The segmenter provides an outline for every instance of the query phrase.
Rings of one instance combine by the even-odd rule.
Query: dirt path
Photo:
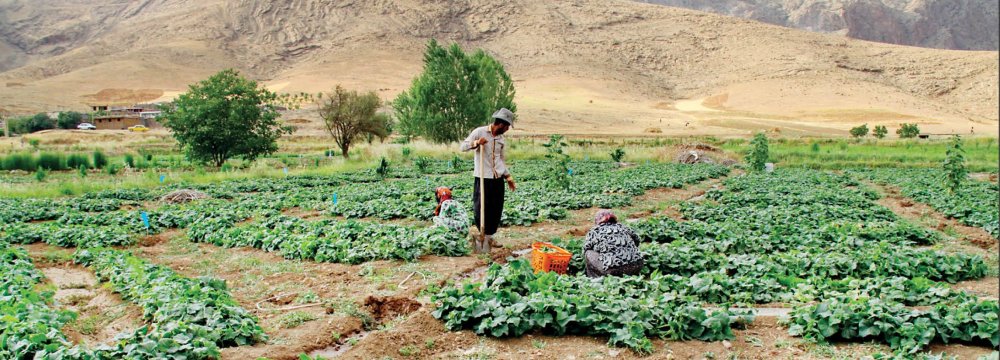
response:
[[[442,322],[433,318],[428,310],[421,310],[411,315],[405,322],[390,329],[372,332],[356,346],[336,358],[341,359],[425,358],[434,359],[690,359],[796,359],[863,358],[875,352],[892,353],[888,346],[871,343],[846,343],[831,345],[820,345],[787,335],[787,328],[779,324],[776,317],[760,317],[744,329],[734,329],[735,339],[717,342],[653,340],[655,353],[648,356],[641,356],[626,348],[607,346],[605,337],[576,336],[552,336],[538,333],[528,334],[520,337],[500,339],[476,335],[469,330],[447,331]],[[990,354],[991,348],[956,344],[947,345],[937,344],[930,347],[936,352],[944,351],[971,359]]]
[[[902,195],[897,188],[890,186],[885,186],[867,182],[866,184],[876,190],[883,195],[877,202],[881,205],[886,207],[901,217],[924,227],[937,230],[943,234],[946,239],[940,246],[947,250],[981,255],[995,266],[1000,248],[996,239],[983,229],[966,225],[957,220],[949,218],[941,214],[926,204],[914,201]],[[965,281],[954,284],[953,289],[964,290],[988,298],[996,299],[1000,297],[1000,277],[993,275],[982,279]]]
[[[298,354],[334,347],[364,330],[363,322],[368,320],[365,315],[378,309],[365,309],[365,299],[371,295],[411,300],[423,295],[419,292],[431,285],[437,286],[445,280],[473,271],[485,263],[475,257],[448,257],[426,256],[413,263],[394,261],[377,261],[356,265],[287,260],[278,254],[250,248],[223,248],[213,245],[192,243],[179,233],[166,241],[133,249],[137,256],[171,268],[184,276],[193,277],[209,275],[225,280],[233,297],[244,308],[258,316],[270,339],[265,343],[250,347],[227,348],[223,350],[223,359],[241,359],[265,357],[272,359],[297,359]]]
[[[962,250],[968,250],[972,252],[986,255],[998,253],[998,241],[983,229],[966,225],[957,220],[946,217],[926,204],[915,201],[902,195],[897,188],[890,186],[883,186],[869,182],[865,184],[879,191],[884,196],[876,202],[888,208],[898,215],[917,224],[941,232],[949,237],[955,238],[975,247],[980,250],[973,250],[968,246],[962,246]]]
[[[79,313],[76,320],[67,324],[63,331],[72,342],[79,344],[85,344],[91,346],[110,343],[118,333],[130,333],[144,324],[141,308],[124,300],[110,289],[103,287],[91,271],[68,260],[73,251],[44,244],[33,244],[26,247],[36,266],[45,276],[47,283],[55,287],[54,301],[58,307]]]

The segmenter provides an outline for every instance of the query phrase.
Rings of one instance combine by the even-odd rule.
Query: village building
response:
[[[161,113],[156,104],[138,104],[125,107],[120,107],[105,105],[91,105],[93,112],[90,121],[98,130],[124,130],[136,125],[141,125],[151,128],[160,128],[163,126],[156,120]]]

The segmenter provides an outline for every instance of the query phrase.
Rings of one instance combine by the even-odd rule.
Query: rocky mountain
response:
[[[852,38],[886,43],[955,50],[998,50],[998,32],[998,4],[996,0],[639,0],[643,2],[692,9],[739,17],[777,25],[819,32],[838,33]]]
[[[0,77],[0,111],[27,113],[41,110],[86,109],[88,104],[126,103],[168,99],[215,72],[230,66],[278,91],[326,92],[338,84],[361,90],[376,90],[387,100],[404,90],[421,68],[422,52],[429,38],[458,43],[467,49],[482,48],[499,59],[515,80],[525,132],[744,134],[763,128],[799,133],[839,133],[860,122],[921,122],[925,127],[960,128],[995,126],[997,119],[997,53],[928,49],[858,41],[834,34],[814,33],[692,10],[620,0],[537,1],[533,0],[141,0],[0,0],[0,49],[5,60]]]

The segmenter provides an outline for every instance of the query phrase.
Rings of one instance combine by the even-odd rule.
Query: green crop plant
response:
[[[766,135],[763,133],[757,133],[751,142],[750,149],[746,157],[746,161],[749,169],[752,171],[763,171],[765,167],[765,163],[769,162],[768,145],[768,141]]]

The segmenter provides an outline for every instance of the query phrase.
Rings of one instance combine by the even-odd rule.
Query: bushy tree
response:
[[[913,138],[919,136],[920,131],[916,123],[910,124],[904,123],[901,124],[899,129],[897,129],[896,134],[901,138]]]
[[[338,85],[332,92],[325,95],[321,94],[317,99],[318,111],[329,133],[340,148],[342,155],[347,159],[350,146],[362,136],[376,136],[383,139],[388,136],[391,128],[389,115],[377,112],[382,105],[382,101],[374,91],[370,91],[364,94],[360,94],[356,91],[349,91]]]
[[[55,122],[45,113],[39,113],[32,116],[21,117],[10,120],[10,129],[12,133],[23,134],[33,133],[33,132],[55,128]]]
[[[282,134],[291,133],[291,128],[282,126],[278,120],[279,114],[276,107],[282,99],[256,82],[242,77],[234,69],[227,69],[189,87],[189,91],[179,96],[172,106],[161,106],[163,125],[169,129],[191,159],[211,163],[219,167],[229,158],[238,156],[252,161],[259,156],[272,153],[277,150],[277,140]]]
[[[750,144],[750,150],[745,158],[748,166],[751,171],[762,171],[765,169],[765,165],[768,161],[769,155],[768,141],[765,134],[761,132],[755,135]]]
[[[968,172],[965,165],[964,150],[962,147],[962,141],[959,135],[954,135],[946,151],[946,157],[942,165],[945,172],[945,176],[944,180],[946,188],[952,192],[956,192],[967,177]]]
[[[858,138],[862,137],[867,136],[869,132],[869,127],[868,129],[867,124],[863,124],[863,125],[855,127],[851,129],[850,130],[850,135],[853,137]]]
[[[392,103],[402,134],[422,136],[431,141],[442,143],[462,140],[473,129],[487,122],[494,111],[502,107],[516,112],[516,106],[513,102],[515,91],[513,82],[500,63],[480,49],[468,56],[456,43],[445,48],[432,39],[428,43],[424,58],[424,71],[413,80],[410,89],[400,94]]]
[[[874,127],[873,135],[879,139],[883,139],[888,133],[888,132],[887,128],[883,125],[878,125]]]
[[[72,129],[81,123],[83,117],[81,113],[73,111],[69,111],[67,112],[60,112],[57,117],[56,122],[57,126],[61,129]]]

